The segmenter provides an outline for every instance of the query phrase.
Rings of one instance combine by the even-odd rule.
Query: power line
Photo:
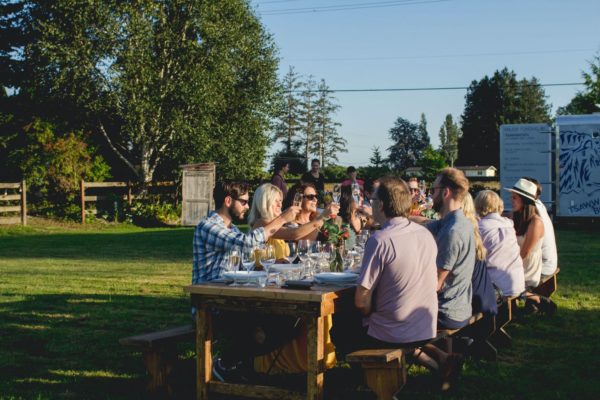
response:
[[[466,90],[470,88],[466,86],[454,86],[452,87],[428,87],[406,88],[380,88],[358,89],[330,89],[323,91],[326,92],[388,92],[411,91],[435,91],[458,90]],[[560,86],[574,86],[585,85],[585,82],[575,82],[571,83],[559,83],[537,84],[530,84],[527,86],[555,87]],[[286,93],[299,93],[322,92],[319,90],[294,90],[290,91],[286,91]]]
[[[339,5],[321,6],[294,8],[268,10],[261,12],[261,15],[282,15],[293,14],[312,13],[325,12],[342,11],[362,9],[380,8],[401,6],[419,4],[435,3],[451,1],[452,0],[400,0],[396,1],[387,1],[371,3],[351,3]]]
[[[353,61],[374,61],[397,60],[420,59],[445,58],[481,57],[492,56],[524,55],[537,54],[546,54],[569,53],[586,52],[595,51],[595,48],[589,48],[585,49],[567,49],[545,50],[520,51],[512,52],[482,53],[453,54],[441,55],[404,56],[374,57],[323,58],[290,59],[285,60],[292,62],[302,61],[307,62],[333,62],[338,61],[342,62]]]

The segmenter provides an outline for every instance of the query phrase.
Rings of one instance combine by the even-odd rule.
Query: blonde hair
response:
[[[480,217],[484,217],[489,214],[494,213],[501,214],[504,210],[504,205],[502,200],[499,195],[495,192],[490,190],[483,190],[478,193],[475,199],[475,209],[477,213]]]
[[[475,238],[476,250],[476,258],[480,261],[484,261],[486,257],[487,252],[483,244],[479,230],[478,222],[476,218],[475,209],[472,197],[469,192],[466,192],[463,199],[463,204],[462,209],[464,214],[469,220],[472,224]]]
[[[275,186],[269,183],[265,183],[257,188],[253,197],[251,209],[248,216],[248,222],[251,227],[257,221],[261,219],[268,221],[274,220],[277,216],[273,215],[272,206],[276,199],[278,194],[281,199],[282,195],[282,191]]]

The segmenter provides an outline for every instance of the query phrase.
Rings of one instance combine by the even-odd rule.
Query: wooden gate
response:
[[[182,165],[183,172],[182,189],[182,225],[189,226],[194,226],[214,208],[212,194],[215,183],[215,176],[216,172],[214,163],[205,163],[201,164],[196,164]]]
[[[6,201],[10,205],[6,206],[0,206],[0,214],[5,213],[12,213],[19,212],[21,216],[15,217],[0,217],[0,224],[18,224],[19,222],[23,225],[27,224],[26,186],[26,181],[24,180],[18,183],[0,183],[0,189],[4,189],[4,193],[0,193],[0,204],[5,204]],[[9,203],[19,201],[20,204],[16,205],[12,205]],[[9,195],[9,189],[11,192]]]

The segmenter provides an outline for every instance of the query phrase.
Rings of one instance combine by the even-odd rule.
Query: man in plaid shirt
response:
[[[192,280],[193,284],[217,279],[228,261],[227,254],[231,249],[262,244],[285,224],[294,220],[300,209],[299,207],[290,207],[266,226],[254,230],[246,234],[242,233],[232,222],[242,220],[249,207],[249,187],[248,183],[232,182],[217,182],[213,194],[216,210],[212,212],[196,226],[193,241],[193,263]]]

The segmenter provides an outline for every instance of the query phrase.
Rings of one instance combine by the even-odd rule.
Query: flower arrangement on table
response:
[[[343,263],[341,251],[342,251],[345,239],[349,238],[349,225],[345,223],[338,224],[333,214],[330,218],[325,220],[319,232],[319,241],[333,245],[335,250],[335,257],[331,262],[330,267],[331,271],[337,271],[341,272],[343,269]]]

